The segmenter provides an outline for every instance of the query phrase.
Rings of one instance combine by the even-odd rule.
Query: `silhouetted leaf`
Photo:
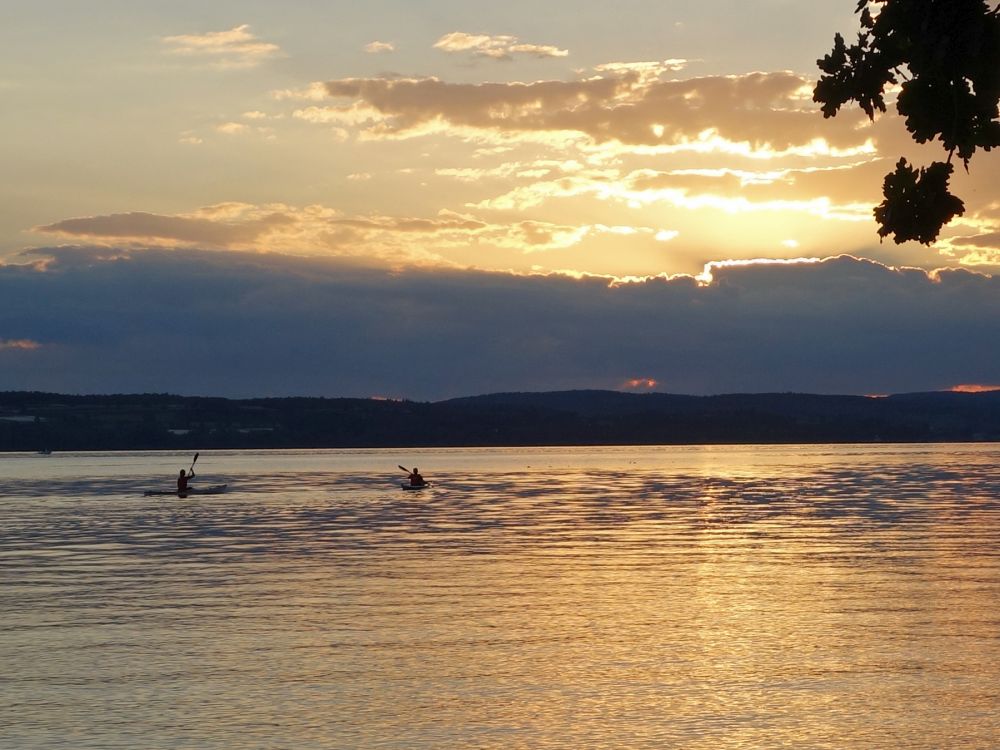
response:
[[[933,162],[929,167],[918,170],[910,167],[905,159],[900,159],[894,171],[885,177],[883,186],[884,202],[874,209],[875,218],[880,226],[878,234],[883,238],[891,234],[896,243],[913,240],[929,245],[936,239],[941,227],[955,217],[964,213],[964,205],[961,200],[949,192],[949,181],[954,166],[943,162]]]
[[[885,112],[885,87],[897,83],[897,73],[905,73],[896,106],[914,140],[921,143],[939,140],[949,155],[949,163],[936,162],[918,172],[901,160],[895,172],[884,178],[885,201],[875,210],[880,236],[892,235],[896,243],[914,239],[927,244],[934,241],[945,224],[965,209],[961,201],[948,191],[952,155],[957,154],[967,168],[977,149],[989,150],[1000,145],[1000,11],[983,0],[859,0],[856,7],[861,27],[857,44],[848,47],[839,33],[835,35],[833,52],[816,62],[823,74],[815,86],[813,100],[821,104],[824,117],[834,117],[844,103],[855,101],[872,120],[876,109]]]

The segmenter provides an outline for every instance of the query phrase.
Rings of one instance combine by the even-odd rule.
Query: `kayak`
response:
[[[225,492],[228,486],[227,484],[216,485],[203,487],[190,487],[184,492],[179,492],[176,490],[148,490],[144,492],[144,496],[162,496],[175,495],[181,497],[186,497],[190,495],[212,495],[221,494]]]
[[[400,487],[404,490],[421,490],[426,488],[430,486],[428,482],[421,485],[412,485],[408,483],[401,483]]]

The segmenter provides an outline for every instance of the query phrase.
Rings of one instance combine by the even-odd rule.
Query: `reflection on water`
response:
[[[885,748],[994,748],[1000,746],[1000,508],[999,445],[370,451],[233,452],[201,455],[199,481],[231,483],[231,494],[207,497],[141,497],[144,489],[168,486],[190,457],[148,453],[0,457],[3,524],[0,536],[0,746],[7,748]],[[400,492],[397,464],[417,464],[435,486],[420,493]]]

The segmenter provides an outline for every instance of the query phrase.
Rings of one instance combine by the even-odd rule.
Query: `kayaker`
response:
[[[192,468],[190,472],[186,474],[185,470],[181,469],[177,481],[177,490],[178,494],[185,494],[188,490],[188,481],[195,476]]]
[[[418,468],[414,467],[408,478],[409,478],[410,485],[415,487],[422,486],[426,484],[425,480],[419,472]]]

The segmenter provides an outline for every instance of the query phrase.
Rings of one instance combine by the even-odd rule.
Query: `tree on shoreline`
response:
[[[873,210],[881,239],[891,234],[897,244],[913,239],[928,245],[935,241],[944,225],[964,212],[964,203],[948,189],[953,169],[952,158],[957,154],[966,169],[977,148],[987,151],[1000,145],[1000,4],[993,8],[984,0],[859,0],[856,10],[861,19],[857,43],[848,47],[841,35],[836,33],[832,52],[816,62],[823,74],[814,89],[813,100],[821,104],[824,117],[833,117],[843,104],[854,100],[873,121],[876,111],[886,112],[885,89],[899,85],[896,107],[913,139],[920,144],[938,139],[948,154],[947,162],[936,161],[927,167],[914,168],[902,157],[883,183],[884,201]]]

